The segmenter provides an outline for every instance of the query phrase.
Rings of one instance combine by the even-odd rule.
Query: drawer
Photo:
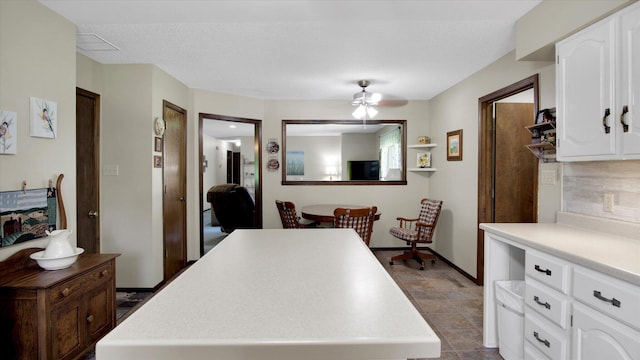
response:
[[[536,349],[532,344],[527,341],[525,341],[524,346],[524,360],[551,360]]]
[[[569,308],[569,301],[567,297],[558,292],[538,283],[528,278],[525,282],[525,303],[532,309],[545,317],[564,329],[567,328]]]
[[[625,323],[636,329],[640,329],[640,287],[600,273],[581,267],[576,266],[574,269],[574,274],[573,295],[575,299]]]
[[[105,264],[90,271],[51,288],[49,295],[51,302],[55,303],[64,299],[72,297],[76,295],[84,294],[92,288],[102,284],[113,277],[113,271],[110,264]]]
[[[525,274],[530,277],[563,293],[568,295],[569,287],[569,282],[570,270],[569,263],[563,260],[544,254],[529,250],[527,250],[525,256]]]
[[[556,360],[563,360],[568,359],[569,341],[569,334],[534,312],[529,311],[525,311],[525,317],[524,334],[525,340],[532,344],[535,348],[549,358]]]

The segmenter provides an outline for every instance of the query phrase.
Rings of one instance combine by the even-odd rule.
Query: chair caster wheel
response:
[[[394,262],[393,261],[389,261],[389,265],[394,265]]]
[[[420,266],[419,270],[424,270],[424,266]]]
[[[432,259],[431,262],[432,265],[436,263],[436,260],[434,259]]]

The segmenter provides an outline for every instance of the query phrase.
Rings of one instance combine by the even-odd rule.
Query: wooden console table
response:
[[[28,255],[43,249],[23,249],[0,264],[0,346],[4,355],[12,359],[72,359],[77,358],[92,348],[98,340],[111,330],[116,324],[115,285],[115,258],[120,254],[82,254],[72,266],[65,269],[50,271],[42,270]]]

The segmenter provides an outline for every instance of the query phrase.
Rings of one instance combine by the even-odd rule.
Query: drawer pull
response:
[[[89,323],[93,322],[94,318],[94,316],[93,315],[89,315],[86,319],[88,323]]]
[[[551,307],[551,306],[548,302],[544,302],[544,303],[540,301],[538,296],[534,296],[534,301],[538,304],[545,307],[546,309],[550,309]]]
[[[550,348],[550,342],[548,340],[544,339],[544,340],[540,338],[538,332],[535,332],[534,330],[533,334],[536,340],[542,343],[547,347]]]
[[[623,128],[624,133],[628,132],[628,125],[625,121],[625,116],[628,112],[628,106],[626,105],[624,106],[623,107],[622,112],[620,118],[620,123],[622,124]]]
[[[604,114],[603,119],[602,121],[605,133],[608,134],[610,133],[610,127],[607,122],[607,119],[610,115],[610,109],[608,108],[606,108]]]
[[[101,271],[100,273],[100,277],[106,277],[104,276],[108,275],[109,271],[105,269],[106,270]]]
[[[61,293],[63,297],[67,297],[70,293],[71,292],[69,288],[66,288],[62,290]]]
[[[620,308],[621,306],[621,302],[615,298],[609,299],[602,296],[600,291],[594,290],[593,295],[593,296],[602,301],[611,303],[614,306]]]
[[[548,269],[544,269],[544,271],[539,265],[535,265],[534,268],[536,271],[544,273],[549,276],[551,276],[552,271]]]

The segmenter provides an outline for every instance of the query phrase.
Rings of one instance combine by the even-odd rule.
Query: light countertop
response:
[[[622,224],[615,222],[605,221],[598,226],[593,226],[593,222],[587,223],[571,219],[565,222],[560,223],[490,223],[480,224],[480,228],[532,249],[543,251],[555,256],[615,277],[640,286],[640,228],[633,224]],[[626,226],[625,231],[615,231],[612,226]]]
[[[274,229],[270,230],[237,230],[152,298],[97,344],[96,353],[98,360],[133,358],[173,359],[178,358],[201,359],[379,359],[440,357],[440,340],[367,247],[352,229]]]

